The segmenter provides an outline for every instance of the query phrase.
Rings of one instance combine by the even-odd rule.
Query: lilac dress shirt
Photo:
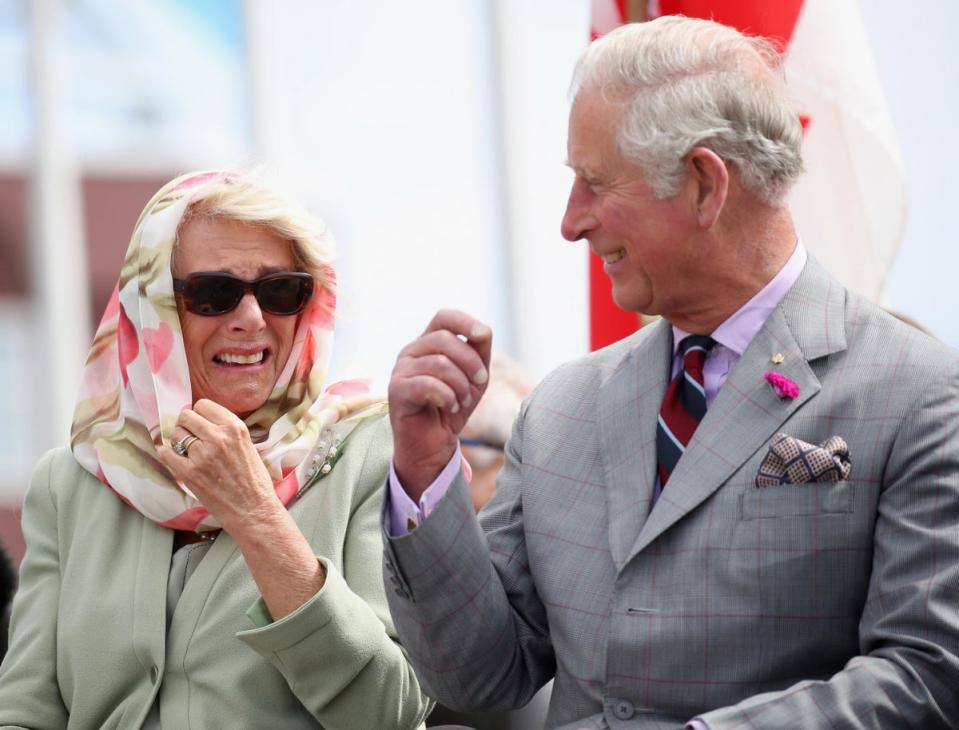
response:
[[[703,370],[707,407],[713,403],[719,390],[746,349],[772,312],[797,280],[806,262],[807,254],[801,242],[797,241],[794,251],[780,271],[752,298],[711,333],[716,344],[707,356]],[[461,452],[458,447],[448,464],[421,496],[418,506],[412,501],[403,488],[391,463],[387,498],[390,517],[390,530],[392,537],[405,535],[426,518],[447,492],[462,464]],[[682,369],[682,356],[677,347],[689,333],[673,325],[673,356],[671,379]],[[686,726],[691,730],[709,730],[700,720],[693,720]]]

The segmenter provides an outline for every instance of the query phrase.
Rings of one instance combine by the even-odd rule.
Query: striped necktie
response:
[[[708,353],[715,343],[711,337],[703,335],[689,335],[680,342],[680,349],[683,353],[683,367],[668,386],[658,419],[656,443],[658,472],[661,487],[665,486],[670,475],[706,411],[706,403],[703,374],[703,366]]]

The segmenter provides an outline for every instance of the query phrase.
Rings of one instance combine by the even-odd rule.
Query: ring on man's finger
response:
[[[184,457],[188,457],[188,449],[195,441],[199,440],[198,437],[193,434],[189,434],[182,439],[174,443],[172,448],[177,455]]]

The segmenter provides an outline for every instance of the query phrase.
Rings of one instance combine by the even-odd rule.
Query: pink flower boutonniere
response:
[[[777,372],[771,371],[767,371],[764,375],[764,379],[771,385],[779,398],[783,399],[794,400],[800,393],[799,386],[791,379]]]

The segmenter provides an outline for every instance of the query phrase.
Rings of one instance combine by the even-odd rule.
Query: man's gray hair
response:
[[[651,22],[624,25],[591,44],[578,61],[570,90],[573,98],[584,88],[601,90],[610,100],[624,104],[617,140],[622,156],[641,167],[656,196],[666,199],[677,193],[685,177],[684,156],[695,147],[705,147],[736,167],[744,187],[769,204],[778,206],[803,170],[801,155],[802,128],[797,115],[786,94],[780,55],[768,40],[746,36],[733,29],[711,21],[666,15]]]

